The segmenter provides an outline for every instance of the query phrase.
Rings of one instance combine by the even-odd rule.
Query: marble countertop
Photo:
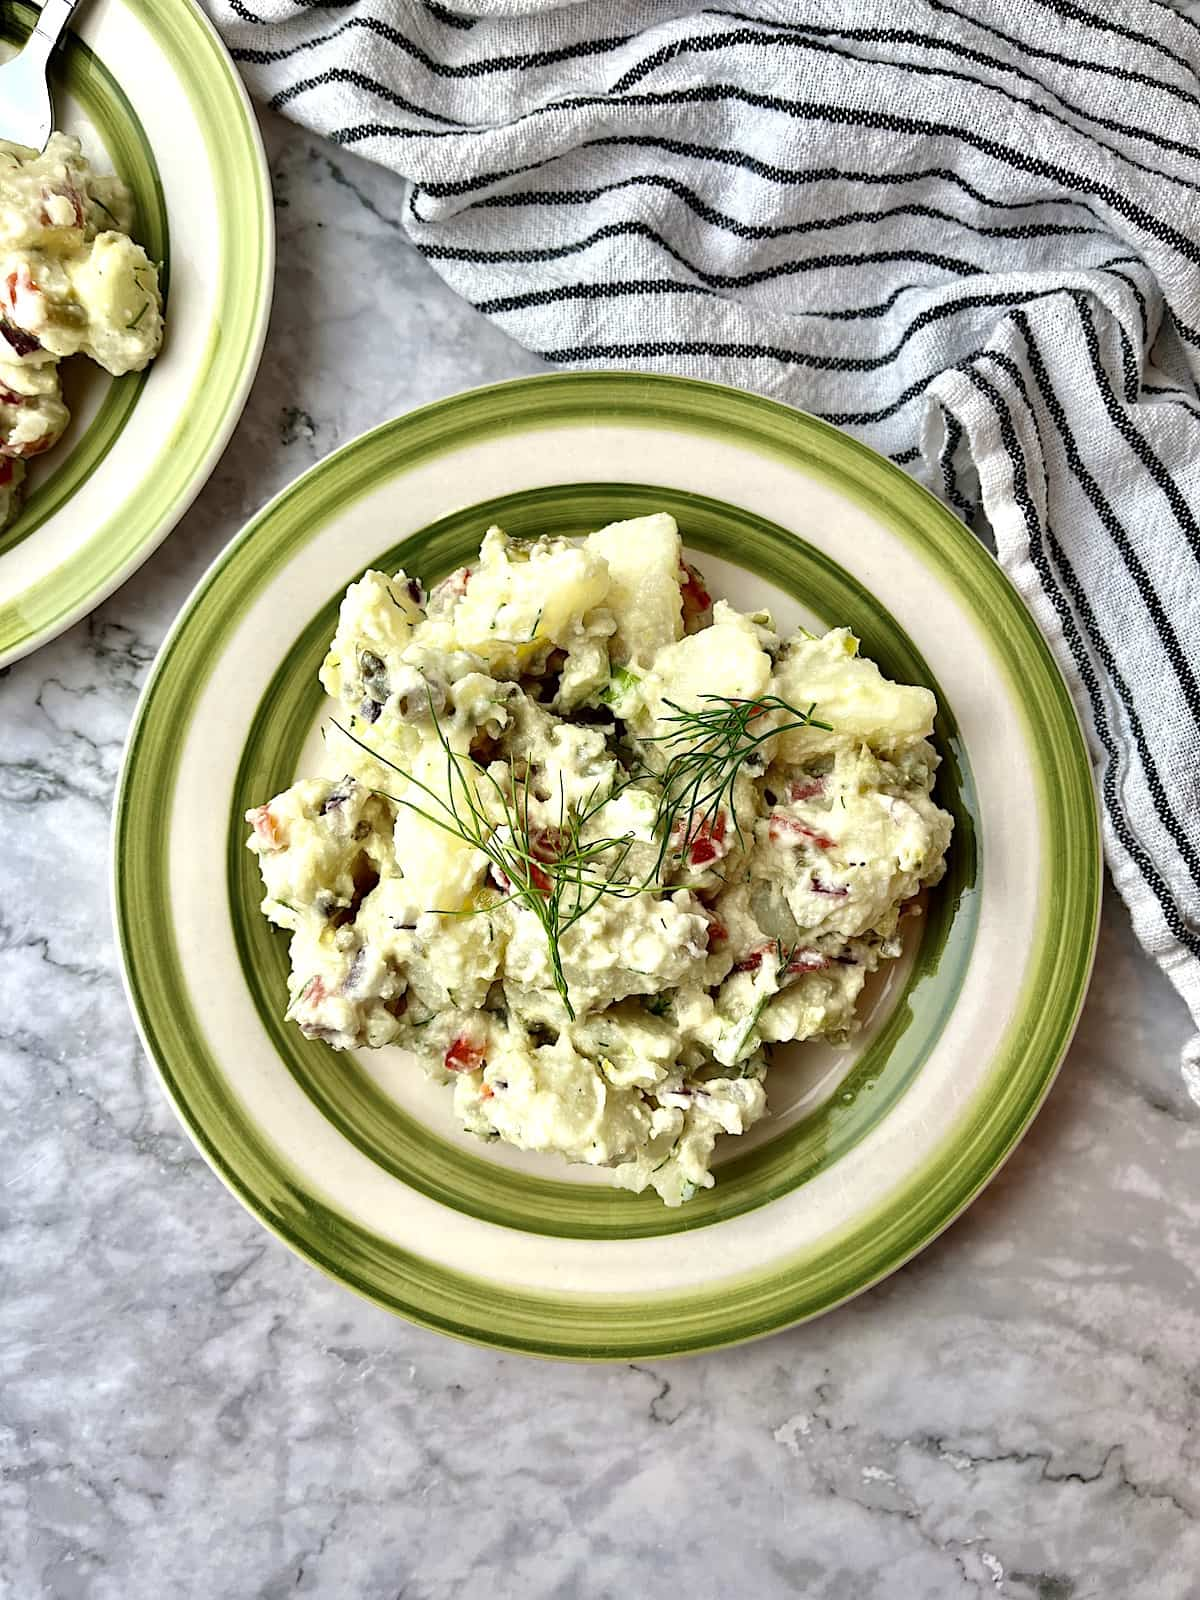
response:
[[[1071,1056],[1034,1129],[993,1187],[946,1236],[883,1286],[822,1321],[746,1348],[685,1361],[585,1369],[504,1356],[419,1331],[356,1299],[274,1242],[222,1187],[180,1131],[142,1055],[122,993],[107,904],[108,814],[124,736],[145,669],[191,585],[252,510],[324,452],[400,410],[469,385],[537,370],[540,365],[454,297],[403,240],[400,183],[272,119],[266,127],[278,200],[280,270],[273,323],[257,387],[229,450],[192,511],[148,565],[92,617],[0,680],[0,1149],[0,1600],[281,1600],[290,1595],[382,1600],[622,1596],[933,1600],[996,1595],[1022,1600],[1184,1600],[1200,1593],[1200,1113],[1183,1092],[1177,1058],[1189,1026],[1181,1003],[1136,947],[1121,906],[1109,895],[1095,982]]]

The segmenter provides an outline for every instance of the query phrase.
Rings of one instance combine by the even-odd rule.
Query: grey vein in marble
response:
[[[121,745],[139,685],[173,615],[213,555],[266,498],[324,452],[401,409],[463,387],[539,369],[538,364],[452,296],[398,236],[402,184],[271,120],[267,128],[279,205],[279,291],[263,369],[245,418],[208,488],[157,556],[91,619],[0,678],[0,828],[5,846],[0,946],[0,1600],[325,1600],[729,1596],[915,1600],[1185,1600],[1200,1593],[1200,1114],[1183,1093],[1175,1063],[1188,1026],[1182,1006],[1135,946],[1119,907],[1109,904],[1095,985],[1069,1062],[1031,1134],[992,1189],[939,1243],[876,1291],[820,1322],[744,1349],[686,1361],[597,1369],[551,1366],[470,1348],[413,1328],[357,1300],[288,1253],[236,1205],[180,1132],[139,1049],[120,988],[107,907],[107,828]]]

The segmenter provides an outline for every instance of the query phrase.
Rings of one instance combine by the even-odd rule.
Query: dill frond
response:
[[[656,815],[656,831],[661,834],[659,860],[655,876],[661,875],[671,851],[671,839],[682,833],[678,853],[685,856],[689,842],[705,827],[711,830],[726,801],[739,839],[743,836],[734,799],[734,784],[745,763],[778,735],[809,726],[832,732],[832,726],[815,718],[816,701],[803,711],[773,694],[750,699],[704,694],[702,708],[688,711],[669,699],[664,702],[673,714],[656,719],[668,729],[643,739],[642,743],[660,746],[666,763],[655,776],[662,787]],[[759,730],[751,726],[765,717],[772,719]],[[788,720],[773,720],[780,713]]]
[[[633,834],[584,839],[584,828],[611,797],[595,786],[582,806],[569,806],[560,776],[557,838],[538,840],[544,831],[530,820],[531,767],[514,780],[510,794],[487,769],[478,769],[453,749],[431,703],[431,722],[446,759],[446,791],[444,795],[409,771],[397,765],[335,720],[333,725],[375,760],[401,775],[420,792],[421,800],[380,790],[374,791],[395,805],[410,810],[438,828],[478,850],[487,859],[508,899],[524,905],[537,919],[545,934],[554,985],[571,1020],[576,1020],[562,963],[561,940],[606,894],[625,899],[661,888],[653,878],[639,883],[623,876],[635,841]],[[474,910],[438,913],[448,915],[478,914]]]

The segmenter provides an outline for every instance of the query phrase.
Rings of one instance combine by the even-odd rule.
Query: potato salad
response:
[[[130,236],[133,202],[119,178],[93,173],[76,138],[55,132],[41,155],[0,140],[0,529],[9,522],[19,506],[26,460],[53,447],[70,421],[60,388],[58,366],[63,357],[84,354],[115,376],[142,369],[158,351],[163,333],[157,268]]]
[[[477,559],[426,590],[409,574],[369,571],[348,589],[320,679],[333,705],[327,740],[334,776],[304,779],[248,814],[270,920],[291,934],[290,1016],[306,1035],[340,1050],[398,1044],[453,1090],[455,1115],[473,1135],[610,1169],[616,1184],[678,1205],[714,1182],[709,1166],[718,1135],[743,1133],[765,1113],[770,1049],[783,1041],[848,1037],[867,975],[900,951],[899,922],[907,906],[942,874],[953,821],[934,801],[933,694],[886,680],[846,629],[781,637],[767,611],[744,614],[710,595],[703,575],[685,562],[675,519],[662,513],[605,527],[583,539],[516,540],[491,527]]]

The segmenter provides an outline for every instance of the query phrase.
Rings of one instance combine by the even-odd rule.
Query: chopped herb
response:
[[[617,667],[611,674],[609,682],[597,695],[602,704],[611,705],[624,698],[641,681],[640,676],[622,667]]]
[[[682,1129],[681,1132],[669,1149],[667,1154],[659,1164],[651,1169],[652,1175],[662,1170],[676,1154],[682,1137]]]
[[[662,786],[655,826],[660,835],[660,856],[655,875],[661,875],[674,837],[681,857],[701,828],[712,830],[727,803],[740,839],[742,832],[734,797],[734,784],[748,758],[755,756],[766,742],[793,730],[809,727],[832,731],[831,725],[815,719],[816,701],[804,711],[771,694],[751,699],[702,694],[703,708],[688,711],[669,699],[664,702],[672,714],[660,716],[659,721],[670,725],[669,731],[649,737],[644,743],[661,746],[667,759],[658,779]],[[751,725],[772,713],[783,713],[788,720],[772,723],[759,732]]]
[[[429,802],[429,806],[379,790],[383,797],[418,814],[434,826],[481,851],[510,896],[531,911],[542,926],[550,958],[553,983],[571,1020],[576,1020],[562,965],[561,938],[608,893],[625,899],[663,887],[653,880],[634,882],[622,876],[635,840],[629,835],[584,841],[583,830],[610,798],[597,784],[581,806],[567,804],[561,776],[557,838],[553,852],[537,847],[530,828],[531,768],[515,780],[510,795],[487,769],[476,768],[454,751],[431,703],[432,724],[446,761],[446,791],[444,795],[380,754],[335,721],[338,730],[386,766],[401,774]],[[483,806],[485,794],[500,819],[495,822]],[[477,915],[477,908],[452,914]]]

